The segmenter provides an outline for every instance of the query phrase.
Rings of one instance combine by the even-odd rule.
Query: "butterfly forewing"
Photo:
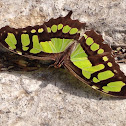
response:
[[[56,55],[53,54],[64,52],[74,41],[74,40],[78,39],[80,34],[79,32],[82,26],[84,26],[84,23],[81,23],[77,20],[72,20],[70,17],[72,13],[73,12],[69,12],[67,16],[63,17],[60,17],[56,19],[51,19],[47,22],[40,26],[28,27],[21,29],[17,29],[11,28],[8,26],[5,27],[0,30],[1,36],[1,44],[8,49],[14,52],[31,58],[42,59],[42,60],[47,59],[51,59],[55,60]]]

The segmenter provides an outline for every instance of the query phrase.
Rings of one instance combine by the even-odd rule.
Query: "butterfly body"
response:
[[[82,23],[77,20],[72,20],[70,17],[72,13],[71,10],[67,16],[54,19],[53,18],[43,24],[43,25],[31,27],[31,26],[25,28],[15,29],[8,26],[0,29],[0,43],[6,48],[13,52],[26,57],[34,59],[43,60],[53,60],[55,63],[52,65],[56,68],[64,67],[70,71],[73,75],[83,82],[87,84],[93,88],[102,92],[110,95],[117,96],[126,97],[126,77],[120,69],[119,65],[115,61],[112,53],[112,49],[108,45],[104,43],[103,37],[92,30],[87,31],[80,36],[80,31],[85,25],[85,23]]]

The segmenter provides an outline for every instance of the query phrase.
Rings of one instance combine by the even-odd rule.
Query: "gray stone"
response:
[[[32,72],[1,72],[0,75],[0,126],[126,126],[126,100],[118,98],[107,96],[96,91],[87,86],[75,78],[71,75],[66,70],[62,69],[56,69],[52,68],[48,69],[43,67],[40,70]],[[73,10],[72,19],[78,19],[82,22],[87,22],[87,29],[93,29],[97,31],[102,34],[106,42],[110,44],[126,44],[126,0],[81,0],[77,1],[73,0],[12,0],[0,0],[0,27],[7,25],[9,25],[16,28],[23,27],[30,25],[32,26],[36,25],[41,24],[46,21],[53,17],[57,17],[61,15],[65,15],[69,12],[66,10]],[[126,73],[126,64],[120,65],[122,70]]]

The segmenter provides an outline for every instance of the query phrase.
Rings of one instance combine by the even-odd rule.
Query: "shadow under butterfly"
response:
[[[73,75],[83,82],[87,84],[93,88],[97,90],[110,95],[117,96],[126,97],[126,77],[120,69],[119,65],[115,61],[112,54],[112,50],[108,44],[103,43],[103,39],[101,35],[97,34],[94,30],[87,31],[80,36],[80,30],[85,27],[85,23],[82,23],[77,20],[73,20],[69,17],[71,17],[72,11],[71,11],[64,17],[60,17],[56,19],[51,19],[47,22],[42,25],[37,25],[33,27],[29,26],[25,28],[21,28],[17,29],[6,26],[0,29],[0,43],[6,48],[13,52],[26,57],[41,60],[52,60],[56,62],[52,65],[56,68],[60,68],[62,66],[69,70]]]

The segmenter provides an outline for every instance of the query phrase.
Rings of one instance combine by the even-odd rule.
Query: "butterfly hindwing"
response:
[[[115,61],[111,52],[111,48],[106,44],[103,43],[103,41],[102,36],[97,34],[97,33],[92,30],[93,31],[87,31],[84,35],[80,40],[76,47],[73,51],[70,56],[70,59],[71,63],[65,64],[66,67],[82,81],[85,82],[91,86],[92,86],[92,88],[96,89],[108,94],[119,96],[126,96],[126,92],[124,92],[126,89],[126,77],[122,71],[121,71],[119,66]],[[67,65],[70,64],[72,65]]]

